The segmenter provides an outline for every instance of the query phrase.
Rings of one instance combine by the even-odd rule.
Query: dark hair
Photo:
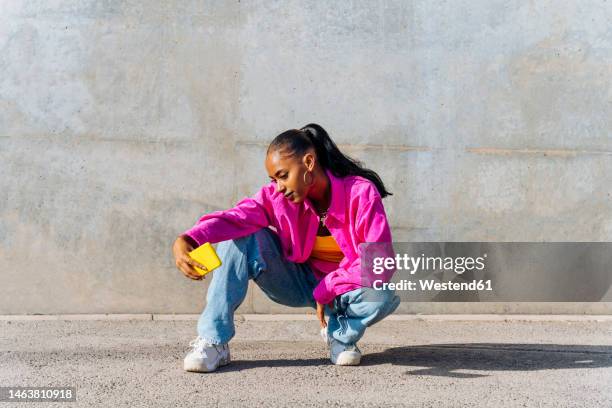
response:
[[[355,175],[363,177],[373,182],[382,198],[393,194],[387,191],[381,179],[377,173],[364,167],[361,162],[345,155],[341,152],[325,130],[318,124],[311,123],[299,129],[290,129],[280,134],[273,139],[268,148],[267,152],[283,148],[287,148],[292,154],[303,155],[309,148],[314,147],[319,162],[323,168],[328,169],[337,177],[344,177],[350,175]]]

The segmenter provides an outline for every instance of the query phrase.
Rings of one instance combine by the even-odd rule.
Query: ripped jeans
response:
[[[245,298],[249,280],[253,280],[266,295],[274,302],[291,307],[317,307],[312,293],[318,282],[308,264],[291,262],[284,258],[278,236],[268,228],[262,228],[254,233],[241,238],[220,242],[216,250],[223,264],[214,271],[207,295],[207,304],[198,321],[197,330],[200,337],[213,344],[227,344],[235,334],[234,312]],[[355,344],[363,335],[366,328],[381,320],[395,311],[399,304],[399,297],[390,290],[376,290],[366,287],[362,287],[335,297],[332,309],[325,305],[325,312],[328,317],[328,335],[345,344]]]

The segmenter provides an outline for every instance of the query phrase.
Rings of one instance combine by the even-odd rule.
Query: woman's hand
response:
[[[327,323],[325,319],[324,310],[324,305],[317,302],[317,305],[316,314],[322,328],[326,328],[327,327]]]
[[[187,277],[193,280],[201,280],[206,278],[197,272],[194,268],[196,266],[206,271],[206,267],[200,264],[191,258],[188,253],[195,248],[182,236],[179,236],[175,241],[172,249],[175,260],[176,267]]]
[[[327,323],[325,319],[324,311],[325,305],[316,302],[317,307],[316,312],[317,318],[318,318],[322,328],[326,328],[327,327]],[[331,310],[333,307],[333,301],[329,303],[327,305]]]

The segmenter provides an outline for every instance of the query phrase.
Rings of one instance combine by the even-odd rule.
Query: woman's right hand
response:
[[[196,266],[206,271],[206,267],[198,263],[189,256],[189,252],[195,248],[182,236],[179,236],[175,241],[172,248],[173,254],[175,258],[175,265],[185,276],[193,280],[200,280],[205,279],[205,276],[199,274],[193,267]]]

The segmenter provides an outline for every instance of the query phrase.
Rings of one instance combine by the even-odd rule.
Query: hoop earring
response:
[[[305,185],[310,186],[313,184],[314,180],[314,176],[312,175],[312,171],[308,171],[304,172],[304,177],[303,175],[304,183]],[[312,181],[308,182],[306,180],[306,174],[310,174],[311,180]]]

